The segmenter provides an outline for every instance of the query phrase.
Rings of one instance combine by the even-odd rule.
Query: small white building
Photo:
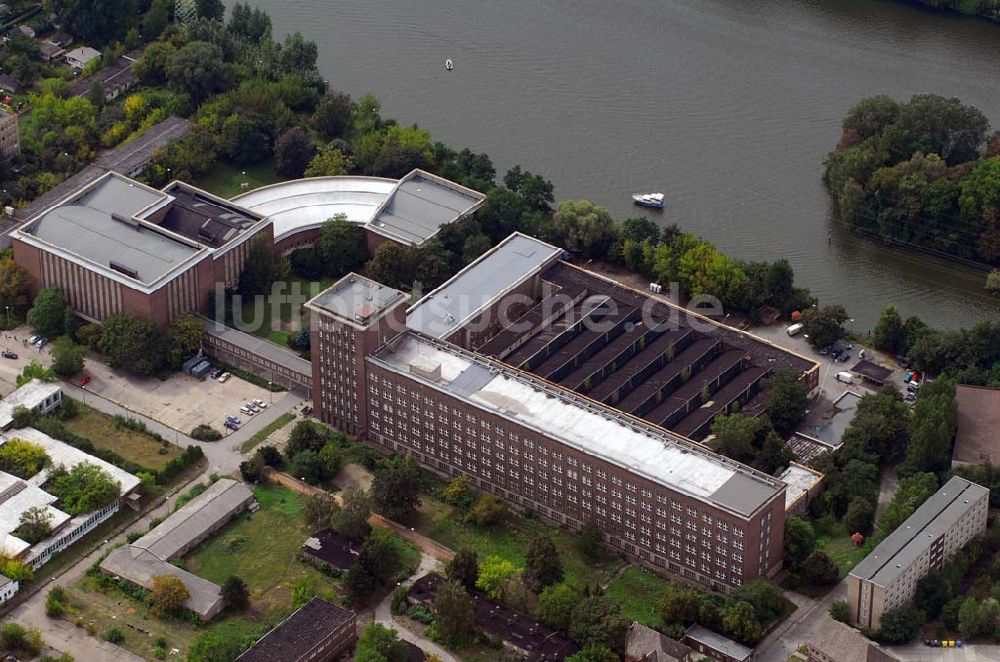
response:
[[[0,402],[0,431],[9,429],[13,423],[13,415],[16,408],[22,406],[29,410],[36,411],[42,414],[47,414],[59,407],[62,401],[62,391],[58,384],[44,382],[38,379],[32,379],[5,397]]]
[[[16,594],[19,589],[19,584],[18,582],[3,575],[0,575],[0,605],[2,605]]]
[[[43,447],[52,463],[26,480],[0,471],[0,553],[16,557],[36,569],[46,563],[51,557],[69,546],[118,511],[122,500],[134,492],[142,482],[139,478],[103,460],[82,451],[32,428],[22,428],[0,435],[0,446],[12,439],[19,438]],[[119,498],[99,510],[72,516],[54,507],[58,499],[43,489],[51,470],[59,465],[69,469],[84,462],[96,465],[118,482],[120,487]],[[47,509],[52,532],[47,539],[31,544],[15,535],[22,514],[33,506]]]
[[[73,49],[65,54],[65,61],[73,68],[80,71],[84,70],[90,62],[101,57],[100,51],[87,46],[84,46]]]

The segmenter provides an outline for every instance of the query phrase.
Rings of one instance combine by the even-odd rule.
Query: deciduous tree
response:
[[[438,588],[433,604],[435,618],[434,623],[436,631],[448,642],[454,644],[467,640],[474,633],[475,616],[473,603],[465,588],[459,583],[451,581],[445,583]]]
[[[43,288],[36,297],[33,305],[27,314],[27,322],[38,334],[52,338],[62,335],[65,331],[66,325],[66,318],[68,305],[61,291],[55,287]]]
[[[475,588],[479,573],[479,565],[477,552],[468,548],[459,550],[456,554],[445,566],[445,573],[447,578],[451,581],[457,582],[469,590]]]
[[[420,469],[411,455],[395,455],[377,469],[372,482],[371,491],[373,506],[377,511],[391,519],[404,519],[412,516],[421,503],[419,495],[420,483]]]
[[[172,575],[158,575],[153,577],[153,585],[148,597],[151,610],[160,618],[175,614],[182,608],[190,596],[188,589],[180,578]]]
[[[574,610],[580,599],[579,593],[565,583],[560,583],[545,588],[538,597],[535,609],[535,614],[543,623],[566,634],[570,626]]]
[[[280,135],[275,142],[274,149],[274,159],[275,171],[282,176],[293,179],[301,178],[312,159],[314,150],[310,140],[304,130],[298,127],[293,127]]]
[[[515,568],[513,563],[497,555],[490,555],[479,564],[479,575],[476,582],[476,587],[485,592],[495,599],[500,599],[504,593],[506,584],[515,573]]]

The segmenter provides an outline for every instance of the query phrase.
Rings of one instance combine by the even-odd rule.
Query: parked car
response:
[[[846,363],[851,358],[850,354],[845,352],[838,357],[837,357],[836,361],[842,362]]]
[[[224,423],[224,427],[225,427],[233,431],[235,431],[239,429],[239,424],[233,421],[228,421],[228,420]]]
[[[15,353],[9,350],[4,350],[2,353],[2,357],[6,359],[17,359],[18,355]]]
[[[803,328],[803,323],[796,323],[787,327],[786,331],[789,336],[794,336],[801,332]]]
[[[231,376],[232,375],[228,372],[224,372],[218,379],[219,382],[222,383],[226,382]]]
[[[252,402],[262,409],[266,409],[268,405],[261,399],[254,399]]]
[[[226,421],[229,422],[233,422],[237,424],[241,423],[241,419],[239,417],[230,415],[226,417]]]
[[[38,349],[40,350],[46,345],[48,341],[45,337],[41,337],[35,344]]]
[[[307,405],[302,408],[302,415],[305,416],[310,416],[312,412],[312,407]]]
[[[83,387],[90,383],[92,377],[88,373],[84,373],[76,382],[79,386]]]
[[[251,408],[246,405],[243,405],[240,410],[240,411],[249,416],[253,416],[255,413]]]
[[[213,370],[210,375],[212,379],[216,380],[225,372],[222,368],[218,368],[214,370]]]

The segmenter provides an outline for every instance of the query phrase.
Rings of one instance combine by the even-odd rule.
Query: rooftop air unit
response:
[[[127,276],[134,279],[138,279],[138,274],[137,270],[133,269],[122,264],[112,260],[109,264],[110,268]]]

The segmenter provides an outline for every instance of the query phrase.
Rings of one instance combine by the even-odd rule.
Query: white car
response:
[[[263,400],[259,399],[254,399],[252,402],[262,409],[264,409],[268,406]]]
[[[254,410],[249,407],[245,405],[241,407],[240,411],[249,416],[253,416],[255,414]]]

